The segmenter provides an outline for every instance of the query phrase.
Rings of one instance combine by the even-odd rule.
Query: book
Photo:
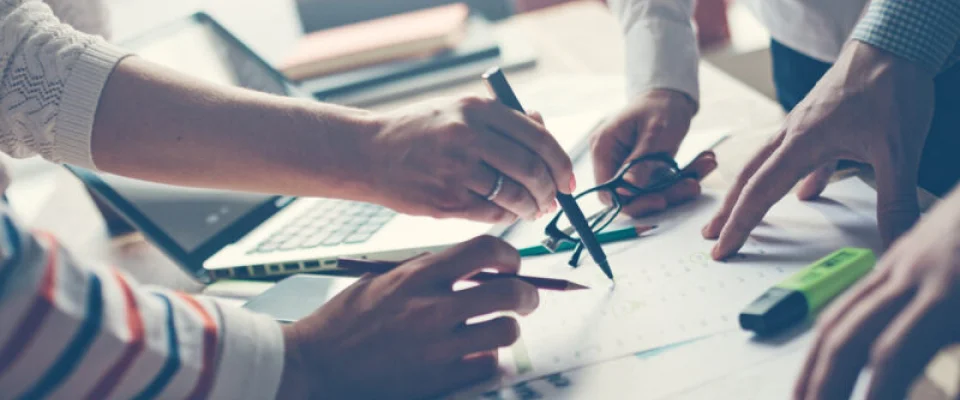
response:
[[[353,69],[397,60],[425,58],[455,47],[466,37],[470,9],[463,2],[449,5],[416,11],[315,32],[304,36],[299,42],[290,56],[278,68],[292,80],[298,81]]]

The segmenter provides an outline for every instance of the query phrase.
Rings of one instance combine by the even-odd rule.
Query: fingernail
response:
[[[576,179],[574,175],[572,175],[571,178],[570,183],[569,190],[571,194],[576,191],[576,185],[577,187]]]
[[[553,200],[550,210],[550,213],[552,213],[556,212],[559,208],[559,203],[556,201],[558,200]]]
[[[720,252],[719,245],[714,245],[711,251],[711,256],[715,261],[719,261],[722,260],[722,255]]]

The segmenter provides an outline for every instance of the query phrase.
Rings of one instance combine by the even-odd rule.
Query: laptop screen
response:
[[[118,194],[135,207],[186,252],[191,253],[215,236],[264,203],[272,200],[276,196],[189,188],[154,183],[107,174],[99,173],[98,176]]]
[[[155,243],[197,276],[202,276],[202,261],[224,245],[235,239],[285,205],[280,196],[189,188],[160,184],[68,167],[100,196],[128,218]],[[146,34],[122,45],[143,58],[195,77],[215,83],[241,87],[286,96],[299,94],[283,77],[205,14],[199,13],[181,21],[150,31]]]

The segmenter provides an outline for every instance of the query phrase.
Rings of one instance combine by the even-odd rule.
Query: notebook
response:
[[[366,66],[374,65],[390,61],[428,57],[454,47],[465,38],[470,9],[464,4],[456,3],[449,5],[421,10],[314,32],[303,37],[289,58],[282,62],[279,69],[291,79],[297,81]]]

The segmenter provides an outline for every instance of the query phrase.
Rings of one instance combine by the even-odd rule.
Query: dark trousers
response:
[[[935,80],[935,111],[930,131],[926,140],[921,161],[919,176],[919,185],[935,195],[943,196],[955,185],[960,177],[960,66],[955,66],[939,74]],[[779,103],[788,112],[800,102],[814,86],[831,65],[806,56],[776,41],[771,41],[771,50],[773,74]]]

